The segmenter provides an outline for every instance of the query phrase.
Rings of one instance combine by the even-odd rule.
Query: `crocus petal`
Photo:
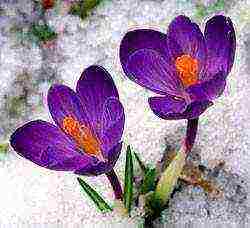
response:
[[[181,114],[179,116],[175,116],[179,119],[193,119],[198,117],[209,107],[213,105],[213,102],[209,100],[205,100],[201,101],[195,101],[188,105],[187,109]]]
[[[140,85],[149,89],[156,93],[164,95],[169,94],[177,96],[182,96],[183,88],[175,68],[167,62],[165,58],[156,51],[149,49],[143,49],[137,51],[129,57],[129,59],[126,68],[129,72],[127,76],[133,81]]]
[[[186,103],[184,100],[176,100],[175,102],[174,98],[168,97],[152,97],[150,98],[149,99],[149,103],[150,107],[154,113],[154,114],[163,119],[171,120],[184,119],[191,119],[196,118],[202,114],[208,107],[212,105],[212,102],[207,100],[205,101],[195,101],[188,105]]]
[[[177,99],[172,96],[166,96],[162,97],[150,97],[148,101],[151,109],[156,113],[157,111],[157,115],[161,117],[172,113],[180,113],[184,112],[187,106],[186,101],[183,99]]]
[[[233,65],[235,53],[236,45],[236,40],[234,28],[230,18],[220,15],[218,15],[213,17],[206,23],[205,32],[204,31],[207,49],[207,71],[211,74],[206,74],[204,80],[212,77],[220,71],[224,71],[227,75],[229,73]]]
[[[212,100],[219,97],[223,92],[225,88],[226,84],[226,76],[224,72],[219,72],[211,79],[207,81],[191,86],[187,88],[187,93],[189,94],[192,101]]]
[[[99,131],[102,121],[102,116],[104,108],[105,103],[108,98],[113,97],[119,99],[119,95],[113,80],[109,73],[102,67],[98,66],[91,66],[85,69],[77,83],[76,91],[81,100],[82,103],[88,114],[88,118],[94,130]]]
[[[85,126],[90,127],[88,122],[90,122],[88,118],[90,118],[89,114],[86,109],[82,104],[80,99],[76,93],[70,88],[64,85],[54,84],[49,90],[47,98],[48,102],[48,106],[52,117],[55,122],[59,127],[63,128],[63,121],[65,117],[69,116],[73,118],[79,122],[80,124],[84,124]]]
[[[183,54],[187,54],[194,58],[198,60],[198,72],[202,74],[206,66],[206,49],[205,40],[203,35],[198,25],[194,23],[186,16],[181,15],[177,17],[170,23],[167,34],[167,43],[171,54],[175,59]]]
[[[90,158],[86,156],[79,152],[75,143],[68,137],[57,127],[45,121],[40,120],[36,120],[28,123],[19,128],[12,134],[10,139],[11,145],[18,154],[35,163],[40,166],[50,169],[55,170],[69,171],[73,171],[82,167],[86,166],[90,162]]]
[[[102,119],[101,135],[102,149],[105,154],[107,154],[106,156],[109,157],[109,155],[108,154],[115,145],[120,142],[122,135],[124,127],[125,117],[123,106],[117,98],[109,98],[105,103]]]
[[[122,66],[125,73],[127,72],[126,68],[127,62],[130,56],[136,51],[142,49],[151,49],[156,51],[160,54],[166,57],[168,56],[168,53],[166,47],[166,34],[153,30],[149,29],[137,29],[139,30],[128,31],[130,32],[126,33],[121,42],[119,56],[120,54],[120,61]]]
[[[120,154],[122,147],[122,143],[119,143],[113,147],[109,152],[108,154],[110,155],[107,162],[103,162],[96,159],[96,162],[92,162],[92,163],[87,165],[82,168],[75,171],[76,174],[83,175],[99,175],[110,171],[115,165]]]

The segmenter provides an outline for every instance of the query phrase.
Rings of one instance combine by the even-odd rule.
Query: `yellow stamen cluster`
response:
[[[198,61],[194,58],[193,58],[189,55],[184,54],[176,59],[175,61],[175,65],[177,70],[179,74],[179,76],[184,86],[187,87],[191,85],[196,84],[198,80]]]
[[[80,148],[84,150],[87,154],[94,156],[99,156],[101,153],[100,142],[97,137],[93,135],[90,129],[83,125],[79,125],[81,124],[71,116],[68,116],[63,119],[63,128],[64,132],[71,136],[76,142]]]

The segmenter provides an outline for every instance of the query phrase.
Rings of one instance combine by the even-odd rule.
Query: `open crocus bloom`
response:
[[[204,33],[204,36],[196,23],[191,22],[189,18],[181,15],[175,18],[171,23],[166,34],[157,31],[146,29],[141,29],[128,32],[124,37],[120,46],[120,60],[125,74],[132,80],[142,86],[162,96],[153,97],[149,98],[149,104],[154,113],[160,117],[166,119],[191,119],[196,118],[200,115],[212,104],[212,100],[221,95],[224,90],[226,83],[226,78],[233,66],[236,44],[235,32],[231,20],[225,16],[219,15],[213,17],[207,21]]]
[[[97,175],[108,172],[113,168],[119,156],[122,145],[121,140],[125,119],[123,107],[119,100],[118,92],[112,79],[108,72],[103,68],[99,66],[91,66],[84,70],[77,84],[76,92],[64,85],[57,84],[52,86],[48,93],[48,104],[51,115],[56,125],[40,120],[32,121],[17,129],[12,135],[10,141],[13,148],[18,154],[43,167],[54,170],[71,171],[83,175]]]

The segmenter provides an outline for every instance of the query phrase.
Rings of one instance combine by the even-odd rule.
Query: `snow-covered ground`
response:
[[[103,1],[89,16],[83,20],[76,16],[66,14],[64,9],[59,5],[46,13],[43,18],[58,34],[56,41],[50,45],[37,45],[26,40],[21,40],[15,28],[21,26],[24,30],[28,28],[30,21],[39,21],[39,16],[34,15],[34,3],[30,0],[0,1],[0,60],[0,143],[5,142],[14,129],[29,120],[39,118],[50,120],[45,100],[47,90],[53,82],[61,82],[74,88],[83,69],[92,64],[101,64],[112,74],[118,88],[126,113],[126,124],[124,134],[124,142],[131,145],[141,156],[143,160],[153,164],[161,158],[166,145],[178,145],[185,129],[186,121],[165,121],[156,117],[148,107],[147,99],[151,94],[124,77],[119,61],[118,55],[119,43],[127,30],[141,27],[150,28],[165,32],[169,23],[176,15],[185,14],[204,27],[205,21],[211,14],[202,19],[197,12],[196,1],[172,0],[123,0]],[[231,17],[237,32],[237,49],[234,67],[229,77],[226,91],[216,102],[201,118],[197,140],[194,149],[200,152],[202,162],[208,165],[215,159],[225,160],[227,170],[238,175],[245,180],[248,197],[250,193],[250,78],[248,72],[250,68],[249,62],[250,32],[250,1],[226,1],[225,14]],[[68,225],[77,224],[97,223],[103,221],[120,220],[112,215],[100,215],[81,191],[75,177],[71,173],[53,172],[36,166],[32,163],[19,157],[10,149],[9,153],[0,163],[0,224],[64,224]],[[103,195],[112,202],[112,193],[105,176],[87,178],[89,183],[94,184]],[[121,178],[124,164],[124,150],[116,166],[118,172]],[[250,196],[245,204],[250,207]],[[180,216],[184,217],[185,209]],[[193,215],[189,213],[189,220]],[[173,207],[179,206],[173,203]]]

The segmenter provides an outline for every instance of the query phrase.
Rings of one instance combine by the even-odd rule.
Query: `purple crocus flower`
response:
[[[114,83],[109,73],[103,68],[99,66],[91,66],[85,69],[77,83],[76,92],[64,85],[56,84],[49,89],[48,96],[48,104],[51,115],[56,125],[42,120],[37,120],[29,122],[16,130],[12,135],[10,141],[12,146],[17,153],[40,166],[53,170],[66,171],[72,171],[77,174],[84,175],[97,175],[110,172],[114,176],[113,168],[120,154],[122,145],[121,139],[124,126],[125,117],[123,107],[119,100],[118,92]],[[120,187],[116,185],[120,192],[118,198],[122,196]],[[109,179],[113,179],[113,183],[117,180],[109,175]]]
[[[194,23],[187,17],[182,15],[177,17],[170,23],[167,34],[148,29],[141,29],[128,32],[124,37],[120,46],[120,60],[125,74],[132,80],[142,86],[160,95],[161,96],[149,97],[149,103],[150,107],[156,115],[164,119],[194,119],[199,117],[208,107],[212,105],[215,98],[221,95],[224,90],[226,83],[226,78],[232,67],[234,60],[236,44],[235,32],[231,20],[225,16],[219,15],[213,17],[207,21],[203,35],[198,25]]]

